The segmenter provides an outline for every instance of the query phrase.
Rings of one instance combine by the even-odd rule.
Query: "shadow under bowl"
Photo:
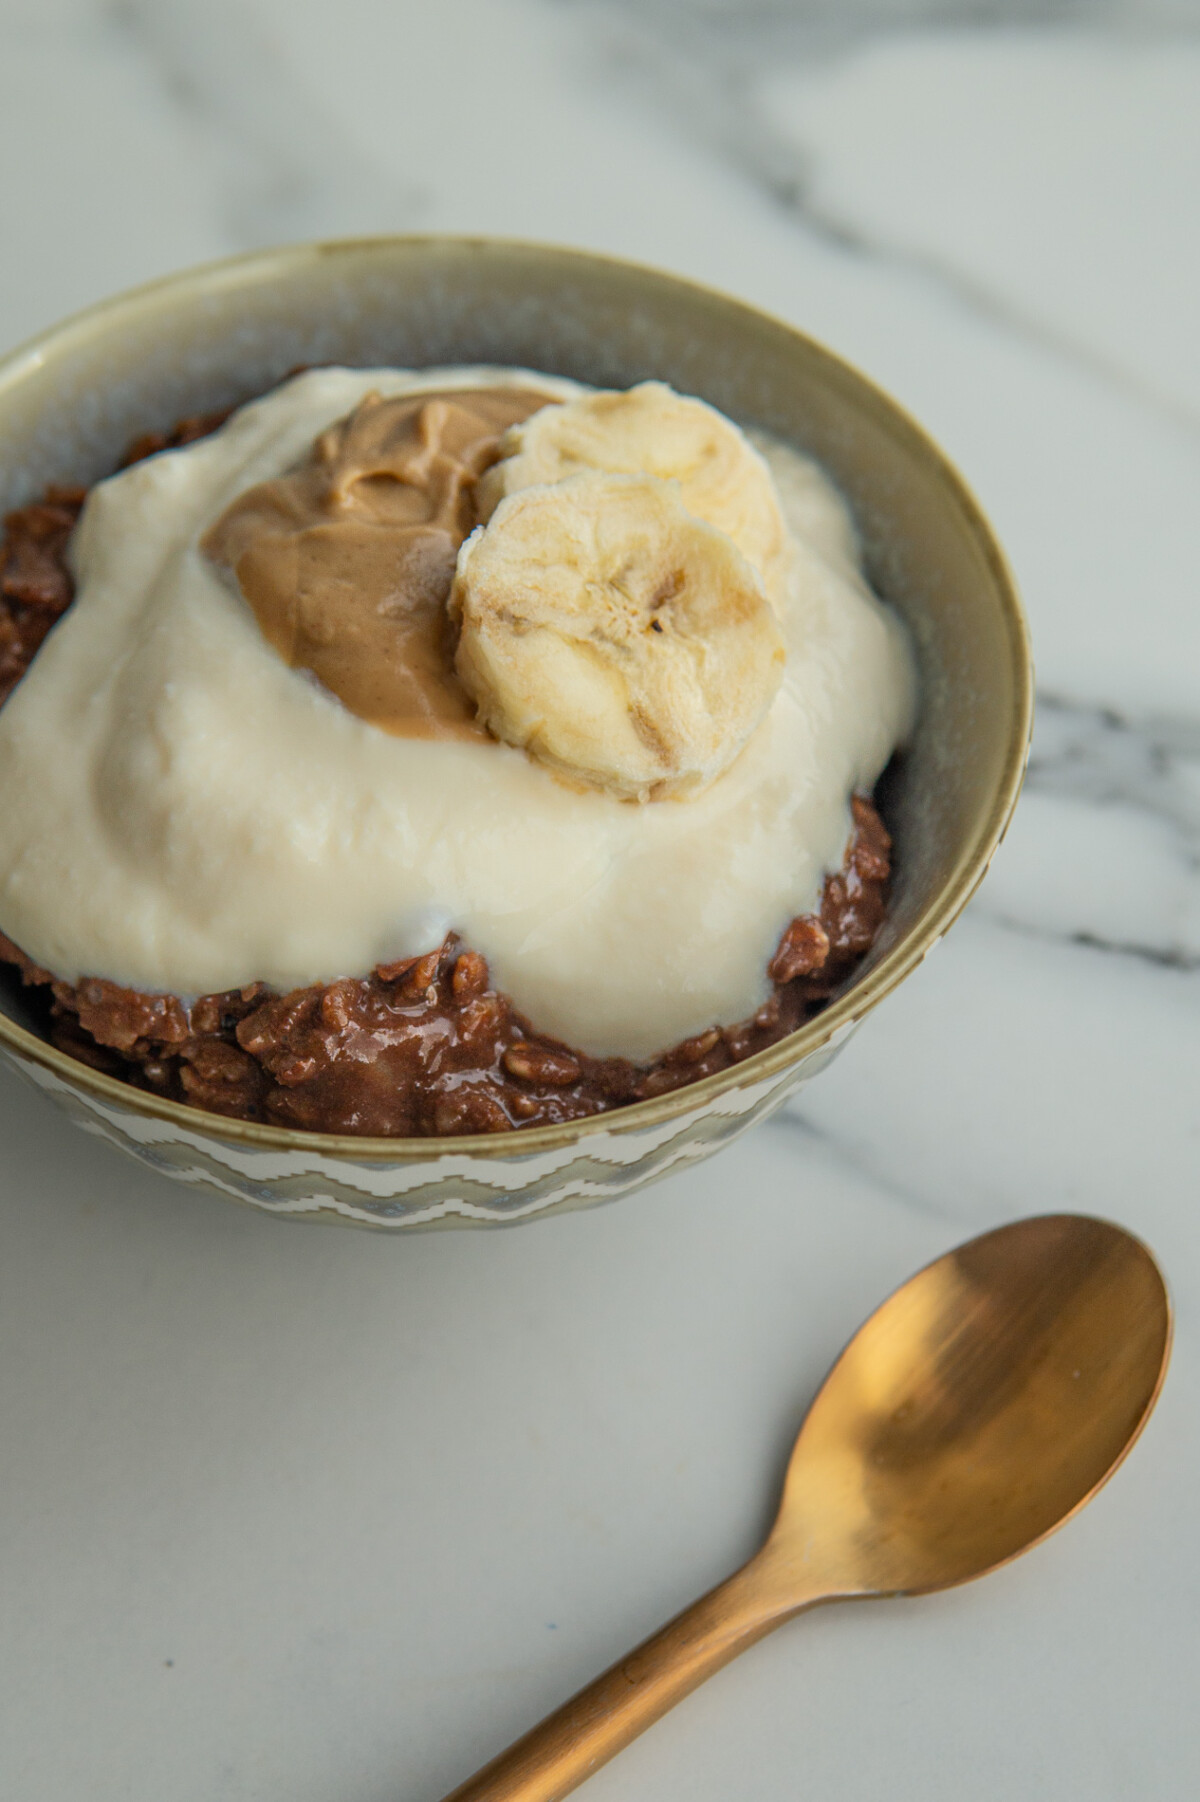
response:
[[[11,979],[0,990],[0,1055],[90,1131],[172,1177],[281,1215],[396,1229],[514,1222],[616,1196],[709,1154],[770,1112],[828,1064],[859,1021],[913,969],[953,922],[982,878],[1017,800],[1032,721],[1032,676],[1025,622],[1004,558],[963,480],[907,414],[861,375],[793,328],[728,297],[648,268],[563,249],[482,238],[396,237],[282,248],[187,272],[106,302],[49,331],[0,363],[0,508],[17,507],[54,482],[91,482],[113,471],[129,440],[189,414],[232,405],[264,392],[299,364],[400,365],[491,363],[531,367],[610,387],[657,377],[816,456],[851,502],[873,586],[906,619],[920,667],[919,721],[910,747],[888,770],[878,796],[895,843],[896,877],[888,919],[873,949],[843,993],[804,1028],[743,1063],[671,1094],[583,1121],[481,1137],[387,1140],[316,1134],[227,1120],[149,1095],[81,1065],[47,1044],[38,1014]]]

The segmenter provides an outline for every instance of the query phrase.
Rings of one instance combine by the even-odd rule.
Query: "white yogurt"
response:
[[[525,371],[458,369],[425,371],[311,371],[240,411],[214,437],[138,464],[94,489],[71,547],[78,597],[0,713],[0,928],[34,960],[68,980],[96,974],[135,988],[193,996],[262,980],[282,990],[370,970],[376,963],[431,948],[451,927],[489,959],[493,977],[537,1027],[593,1054],[644,1058],[709,1025],[747,1017],[769,993],[765,967],[788,920],[818,906],[824,874],[841,866],[850,828],[848,796],[871,786],[912,723],[915,675],[902,626],[864,585],[846,505],[817,466],[782,444],[756,439],[773,469],[795,546],[784,610],[787,674],[768,715],[732,768],[698,798],[635,805],[568,788],[522,752],[492,743],[395,738],[361,721],[270,649],[249,610],[197,549],[206,529],[246,487],[282,473],[367,392],[519,381],[565,399],[576,385]]]

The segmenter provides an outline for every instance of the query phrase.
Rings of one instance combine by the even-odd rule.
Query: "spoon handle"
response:
[[[558,1802],[712,1674],[797,1609],[779,1607],[775,1589],[757,1558],[693,1604],[446,1797],[443,1802]]]

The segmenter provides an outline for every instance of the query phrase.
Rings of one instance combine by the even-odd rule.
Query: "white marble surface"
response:
[[[890,1285],[968,1232],[1027,1211],[1100,1211],[1143,1231],[1166,1265],[1180,1310],[1173,1374],[1145,1441],[1108,1490],[1065,1535],[986,1584],[938,1599],[828,1612],[783,1630],[713,1682],[591,1783],[594,1800],[837,1797],[843,1802],[1190,1801],[1200,1784],[1194,1701],[1200,1598],[1194,1495],[1200,1476],[1200,1106],[1200,600],[1195,531],[1200,477],[1200,15],[1192,4],[967,4],[482,0],[0,0],[0,342],[7,344],[102,294],[189,261],[290,237],[381,229],[484,229],[604,247],[714,281],[805,326],[892,388],[957,457],[1007,543],[1029,604],[1043,689],[1036,755],[1017,823],[969,916],[794,1110],[697,1172],[595,1213],[509,1232],[391,1241],[258,1219],[167,1185],[75,1133],[10,1077],[0,1078],[0,1793],[16,1802],[316,1802],[432,1799],[751,1549],[802,1406],[839,1343]]]

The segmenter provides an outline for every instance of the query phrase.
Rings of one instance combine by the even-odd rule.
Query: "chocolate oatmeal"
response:
[[[873,943],[885,916],[890,859],[890,838],[871,800],[858,794],[852,799],[853,833],[842,870],[826,879],[819,912],[792,920],[767,968],[773,991],[755,1015],[735,1026],[713,1026],[646,1063],[592,1058],[538,1032],[491,983],[486,959],[451,935],[437,950],[379,966],[367,975],[277,994],[258,983],[188,1004],[173,995],[142,994],[96,977],[67,984],[33,963],[0,933],[0,957],[45,997],[49,1035],[58,1049],[148,1091],[225,1116],[317,1131],[382,1136],[420,1136],[491,1132],[580,1118],[664,1093],[725,1069],[793,1032],[829,1001]],[[52,487],[42,500],[8,515],[0,554],[0,704],[20,679],[46,635],[74,598],[66,547],[87,491]],[[184,420],[171,435],[147,435],[132,445],[125,462],[191,442],[216,428],[224,414]]]

